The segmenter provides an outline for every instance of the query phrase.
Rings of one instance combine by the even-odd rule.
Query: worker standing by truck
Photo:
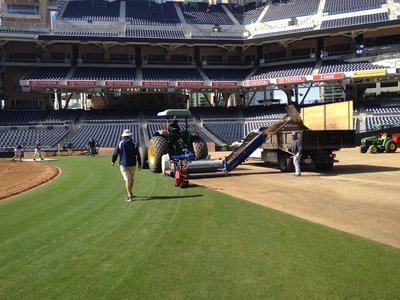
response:
[[[301,140],[298,137],[298,133],[296,132],[292,132],[292,140],[290,148],[290,150],[293,154],[293,162],[295,169],[295,175],[297,176],[301,176],[301,171],[300,164],[302,152],[303,148]]]

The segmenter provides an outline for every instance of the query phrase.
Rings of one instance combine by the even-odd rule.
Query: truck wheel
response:
[[[147,146],[139,146],[139,152],[141,159],[141,168],[144,169],[149,169],[148,158],[148,150]]]
[[[385,145],[385,149],[387,153],[392,153],[396,152],[397,148],[397,147],[396,143],[392,140],[388,140]]]
[[[329,163],[325,164],[316,164],[315,166],[316,170],[321,171],[330,171],[333,167],[333,163]]]
[[[149,169],[155,173],[160,173],[162,169],[161,170],[161,165],[162,157],[163,155],[168,153],[168,149],[169,149],[167,140],[164,138],[160,136],[155,136],[150,139],[149,143],[148,154],[148,161]]]
[[[279,153],[278,156],[279,170],[280,168],[281,172],[291,172],[295,169],[294,168],[293,162],[290,156],[284,153]]]
[[[200,138],[193,141],[192,145],[193,149],[193,153],[197,160],[198,159],[206,159],[208,155],[208,148],[206,142]]]
[[[378,153],[378,149],[376,145],[371,145],[368,149],[368,153],[374,154]]]

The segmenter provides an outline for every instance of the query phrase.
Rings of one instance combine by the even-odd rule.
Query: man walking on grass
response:
[[[119,156],[120,171],[125,181],[125,185],[127,193],[126,201],[131,202],[134,197],[132,191],[134,183],[134,178],[136,167],[140,172],[141,168],[141,158],[138,149],[137,143],[132,140],[132,134],[129,129],[125,129],[122,134],[122,139],[117,146],[116,146],[112,156],[112,167]]]

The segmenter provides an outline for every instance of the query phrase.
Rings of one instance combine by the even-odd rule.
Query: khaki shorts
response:
[[[120,170],[123,177],[125,181],[130,180],[132,180],[134,178],[134,174],[136,169],[136,166],[131,166],[127,167],[123,166],[120,165]]]

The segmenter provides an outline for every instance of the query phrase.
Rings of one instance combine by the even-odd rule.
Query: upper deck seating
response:
[[[154,81],[203,81],[203,79],[197,70],[192,68],[191,69],[187,68],[169,69],[147,68],[143,68],[143,80]]]
[[[185,35],[183,30],[171,30],[151,29],[133,28],[129,28],[127,29],[126,30],[126,36],[128,37],[145,38],[153,38],[172,39],[185,39]]]
[[[344,18],[327,20],[322,21],[321,25],[321,29],[325,29],[341,27],[352,26],[362,24],[368,24],[372,23],[383,22],[389,20],[388,13],[378,13],[376,14],[370,14],[358,16]]]
[[[383,4],[387,3],[387,0],[326,0],[324,8],[324,12],[331,14],[329,15],[336,14],[348,13],[350,12],[366,10],[380,8]]]
[[[100,110],[89,110],[91,111],[87,111],[82,121],[86,123],[122,123],[137,122],[139,117],[140,116],[136,113],[132,111],[120,111]]]
[[[287,114],[284,105],[272,105],[267,107],[261,106],[256,106],[246,107],[243,112],[244,116],[246,120],[279,120],[281,119]]]
[[[325,60],[327,61],[323,61],[319,71],[320,74],[325,74],[336,73],[349,72],[367,70],[379,69],[386,68],[378,65],[374,65],[366,61],[354,62],[350,62],[335,60]]]
[[[80,36],[99,37],[117,37],[119,36],[119,32],[110,32],[90,31],[55,31],[53,35],[60,36]]]
[[[28,35],[32,35],[48,34],[50,30],[42,28],[34,29],[16,29],[4,28],[0,28],[0,32],[3,33],[13,34]]]
[[[69,1],[61,18],[64,20],[77,21],[116,21],[119,19],[120,7],[120,1],[109,2],[107,1],[103,1],[103,5],[99,6],[95,5],[92,0],[86,0],[82,1]]]
[[[241,25],[246,25],[250,24],[255,23],[265,7],[264,3],[258,6],[257,7],[258,2],[253,2],[247,4],[243,6],[229,5],[227,5],[227,7],[232,13]]]
[[[400,106],[387,107],[373,106],[371,107],[367,107],[365,110],[366,113],[374,114],[379,115],[383,115],[394,114],[392,115],[400,114]]]
[[[126,1],[126,21],[132,25],[159,26],[174,26],[180,23],[180,20],[175,9],[174,4],[169,2],[161,4],[156,3],[151,1],[138,0],[140,1]]]
[[[0,109],[0,125],[4,126],[9,125],[31,125],[38,124],[48,113],[49,112],[44,110],[34,111],[24,111],[20,110],[16,111],[1,111]]]
[[[241,40],[245,39],[243,36],[239,35],[227,35],[218,33],[218,34],[213,33],[207,34],[199,33],[197,33],[192,35],[192,39],[198,39],[217,40]]]
[[[191,110],[192,114],[196,116],[204,122],[205,121],[221,121],[238,120],[240,117],[240,113],[238,108],[236,107],[224,108],[226,107],[212,107],[214,108],[206,107],[192,107]]]
[[[314,27],[303,27],[305,28],[293,29],[292,29],[280,31],[269,32],[257,34],[254,35],[254,38],[262,38],[275,36],[286,35],[288,35],[303,32],[313,31],[314,29]]]
[[[135,80],[136,74],[136,70],[133,68],[111,68],[89,67],[80,67],[75,70],[71,77],[72,80]]]
[[[70,69],[67,67],[39,67],[34,69],[22,77],[21,80],[61,80],[65,78],[68,73]]]
[[[203,69],[203,70],[210,80],[215,81],[241,81],[245,80],[252,70],[240,69]]]
[[[277,4],[271,4],[268,9],[261,22],[266,22],[296,17],[312,15],[316,14],[321,0],[292,0],[285,3]]]
[[[251,79],[267,79],[278,78],[289,77],[300,76],[311,75],[314,65],[312,61],[307,63],[302,63],[286,65],[268,66],[263,67],[259,68],[253,76],[251,76]]]
[[[63,109],[61,110],[57,110],[53,111],[48,115],[43,123],[43,124],[48,125],[61,125],[66,124],[73,123],[82,115],[83,111],[78,109],[70,110],[72,109]]]
[[[226,13],[220,4],[214,5],[208,5],[207,3],[193,2],[186,4],[180,4],[180,7],[185,18],[188,24],[205,24],[216,25],[214,24],[223,25],[233,25],[234,23]]]

